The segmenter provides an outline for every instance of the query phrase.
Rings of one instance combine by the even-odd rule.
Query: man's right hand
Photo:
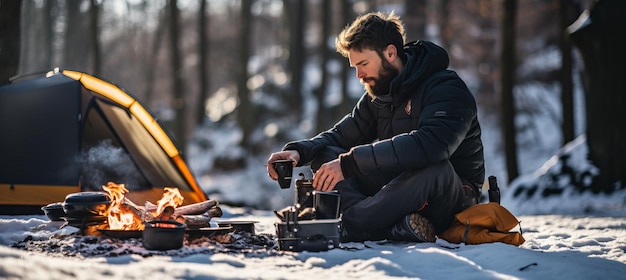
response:
[[[274,167],[272,163],[278,160],[293,160],[293,166],[296,167],[300,159],[300,156],[298,152],[294,150],[288,150],[272,153],[266,163],[266,165],[269,177],[273,180],[278,180],[278,174]]]

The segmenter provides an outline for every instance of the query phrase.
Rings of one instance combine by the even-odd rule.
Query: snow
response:
[[[0,216],[0,255],[2,259],[0,266],[0,279],[99,279],[103,278],[130,279],[355,279],[386,279],[401,278],[446,279],[588,279],[600,277],[610,279],[620,279],[626,272],[626,218],[620,217],[564,215],[521,215],[520,219],[526,241],[521,247],[498,243],[475,245],[449,244],[442,240],[432,243],[374,242],[341,244],[343,248],[337,248],[324,252],[299,252],[279,251],[275,248],[249,251],[219,251],[207,244],[194,250],[187,246],[179,250],[166,251],[165,255],[152,254],[138,244],[130,246],[116,256],[60,256],[44,252],[25,251],[10,247],[30,235],[35,240],[54,239],[75,232],[71,226],[59,229],[61,222],[49,222],[45,216]],[[274,234],[275,217],[268,211],[250,211],[245,209],[225,207],[226,217],[256,221],[256,235]],[[65,244],[64,246],[90,246],[95,249],[99,244]]]

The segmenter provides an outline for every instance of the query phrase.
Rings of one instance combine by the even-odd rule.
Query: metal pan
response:
[[[98,231],[105,235],[105,236],[117,239],[124,240],[132,238],[142,238],[142,230],[119,230],[105,229],[99,228]]]
[[[185,232],[188,236],[190,238],[209,237],[217,235],[223,235],[227,234],[232,231],[232,227],[228,226],[221,226],[217,227],[207,227],[195,229],[187,229]]]

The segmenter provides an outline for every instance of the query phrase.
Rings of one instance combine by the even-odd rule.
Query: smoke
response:
[[[113,146],[111,139],[106,139],[101,141],[97,145],[82,151],[80,157],[82,180],[82,190],[93,190],[102,191],[102,185],[107,185],[108,182],[113,182],[119,184],[125,184],[128,190],[137,189],[148,184],[141,174],[130,156],[122,147]]]

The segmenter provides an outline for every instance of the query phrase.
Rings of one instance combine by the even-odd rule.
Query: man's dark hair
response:
[[[405,43],[406,37],[403,25],[399,17],[392,12],[388,14],[378,12],[376,13],[370,13],[360,16],[351,24],[344,29],[337,37],[335,43],[337,51],[345,57],[347,57],[350,50],[360,51],[370,49],[375,51],[380,54],[390,44],[394,45],[400,54]]]

